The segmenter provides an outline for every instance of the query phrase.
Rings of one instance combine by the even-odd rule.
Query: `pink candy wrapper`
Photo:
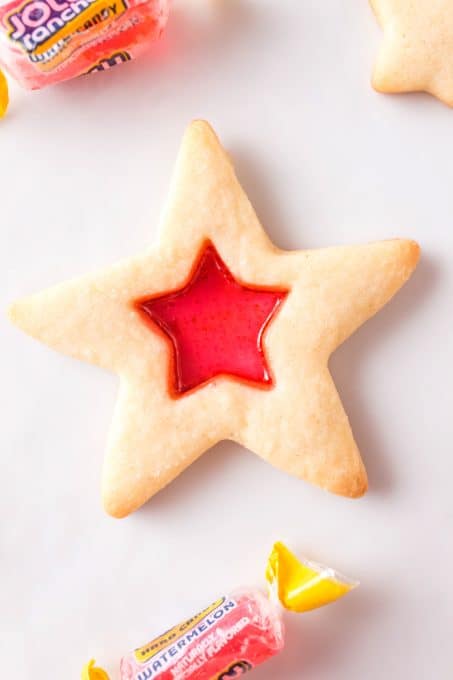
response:
[[[266,569],[266,578],[269,589],[268,597],[258,589],[241,589],[226,597],[221,598],[198,614],[169,629],[143,646],[132,651],[122,658],[120,664],[120,680],[230,680],[242,676],[282,651],[285,643],[282,613],[284,609],[300,613],[328,604],[348,593],[357,583],[343,577],[332,569],[306,560],[299,560],[281,543],[276,543],[269,557]],[[96,665],[93,659],[82,670],[82,680],[109,680],[107,673]]]
[[[2,5],[0,0],[0,64],[6,68],[15,80],[28,89],[36,89],[85,74],[107,69],[136,57],[148,48],[150,43],[162,33],[168,17],[169,0],[24,0],[14,0]]]
[[[121,680],[196,680],[236,678],[264,662],[283,649],[284,644],[282,619],[278,608],[258,590],[246,590],[235,593],[230,597],[222,598],[200,614],[172,629],[152,642],[124,657],[121,662]]]

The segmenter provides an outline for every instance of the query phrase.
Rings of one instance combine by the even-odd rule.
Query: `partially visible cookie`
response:
[[[120,389],[104,467],[103,490],[105,509],[114,516],[124,516],[140,506],[219,440],[230,439],[239,442],[276,467],[336,493],[354,498],[367,491],[366,472],[328,368],[329,357],[336,347],[385,304],[407,280],[418,262],[419,246],[411,240],[391,240],[367,245],[287,252],[279,249],[270,242],[236,177],[231,161],[208,124],[197,120],[190,125],[184,137],[161,227],[161,236],[155,247],[96,274],[70,281],[14,303],[9,316],[20,328],[57,350],[116,372],[120,377]]]
[[[372,82],[375,90],[386,93],[397,93],[423,91],[430,93],[448,105],[453,107],[453,0],[384,0],[370,0],[375,13],[384,31],[384,40],[375,66]]]

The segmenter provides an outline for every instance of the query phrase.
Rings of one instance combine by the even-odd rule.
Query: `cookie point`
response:
[[[417,264],[421,256],[421,247],[417,241],[413,240],[409,240],[408,243],[408,247],[413,259],[414,263]]]
[[[365,475],[358,480],[357,479],[357,483],[355,487],[351,496],[353,498],[360,498],[364,496],[367,492],[368,490],[368,480],[366,475]]]
[[[15,318],[16,314],[15,307],[15,303],[11,303],[6,309],[6,315],[9,320],[13,323],[15,323]]]
[[[188,126],[186,131],[186,135],[193,137],[198,137],[199,139],[210,140],[214,140],[218,143],[218,138],[215,131],[209,122],[203,119],[194,119]]]
[[[328,490],[338,495],[345,497],[354,499],[363,497],[368,490],[368,479],[364,466],[353,476],[349,475],[338,480],[335,485],[331,485]]]
[[[189,129],[193,128],[202,131],[208,131],[213,132],[213,128],[209,122],[205,119],[193,119],[189,125]]]
[[[8,306],[6,312],[7,317],[13,324],[17,326],[22,327],[21,320],[22,315],[21,312],[21,305],[20,301],[15,301]]]
[[[37,337],[38,333],[31,307],[29,298],[24,298],[17,300],[10,304],[6,311],[6,316],[12,324],[27,334],[33,337]]]
[[[114,504],[104,504],[104,509],[107,514],[114,519],[118,519],[118,520],[126,518],[130,513],[130,511],[126,510],[122,507]]]
[[[388,88],[386,88],[384,82],[377,72],[375,71],[372,76],[371,81],[372,88],[378,93],[380,94],[384,94],[388,93]]]
[[[400,241],[401,252],[403,257],[404,257],[405,263],[411,274],[416,267],[420,259],[421,254],[421,250],[420,246],[416,241],[408,239],[404,239]]]
[[[387,242],[390,248],[390,256],[398,261],[404,268],[406,275],[413,272],[420,258],[421,250],[420,245],[413,239],[395,238],[388,241]]]
[[[122,519],[129,515],[131,511],[124,503],[118,502],[114,495],[110,493],[108,494],[104,492],[102,498],[102,502],[104,510],[108,515],[116,519]]]
[[[358,499],[363,497],[367,493],[368,489],[368,481],[366,475],[354,481],[354,484],[350,486],[347,494],[343,494],[353,499]]]

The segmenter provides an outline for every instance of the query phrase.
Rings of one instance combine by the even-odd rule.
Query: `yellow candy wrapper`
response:
[[[120,680],[226,680],[237,677],[253,669],[283,650],[285,642],[282,608],[295,612],[302,613],[328,604],[338,599],[359,584],[342,576],[335,570],[304,559],[300,560],[283,544],[279,542],[274,545],[267,562],[266,576],[269,592],[268,598],[258,589],[242,589],[221,598],[198,614],[168,630],[163,634],[123,657],[120,664]],[[81,680],[108,680],[108,675],[91,661],[84,669]]]
[[[357,581],[349,579],[333,569],[305,559],[300,560],[282,543],[278,542],[274,546],[268,561],[266,571],[266,578],[271,594],[275,596],[285,609],[295,612],[301,613],[324,606],[340,598],[359,585]]]
[[[91,660],[88,664],[86,664],[82,671],[81,680],[109,680],[108,674],[102,669],[95,666],[95,660]]]
[[[6,113],[8,108],[9,102],[9,93],[8,84],[5,76],[0,69],[0,120]]]

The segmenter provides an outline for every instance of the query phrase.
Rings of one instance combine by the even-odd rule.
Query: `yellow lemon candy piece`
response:
[[[271,592],[276,594],[284,608],[299,613],[318,608],[337,600],[359,584],[356,582],[346,578],[331,568],[305,560],[300,560],[282,543],[278,542],[274,546],[267,563],[266,576]]]
[[[9,102],[9,95],[8,84],[6,78],[0,69],[0,119],[5,115],[8,108]]]
[[[81,680],[109,680],[108,674],[102,669],[95,666],[95,660],[91,660],[88,664],[86,664],[82,671]]]

